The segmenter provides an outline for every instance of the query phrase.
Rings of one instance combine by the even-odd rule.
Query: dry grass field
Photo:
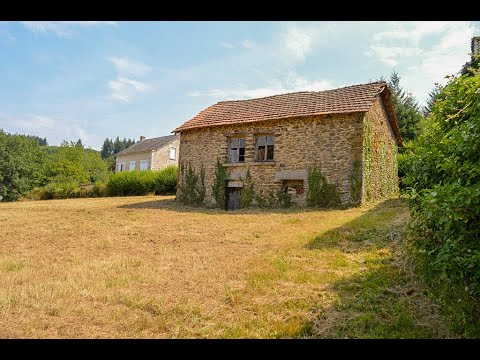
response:
[[[452,337],[412,271],[403,251],[402,235],[408,215],[406,204],[399,200],[390,200],[376,206],[343,210],[244,210],[233,212],[193,208],[177,204],[172,197],[141,197],[57,200],[0,204],[0,338],[7,338],[255,338],[298,337],[343,338]]]

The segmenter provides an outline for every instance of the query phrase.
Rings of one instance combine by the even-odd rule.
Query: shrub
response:
[[[240,203],[241,208],[246,208],[250,206],[253,196],[253,183],[250,171],[248,169],[244,180],[243,181],[243,188],[241,192],[241,196]]]
[[[222,164],[218,158],[217,158],[215,170],[215,174],[212,187],[212,194],[215,199],[217,206],[222,209],[226,209],[226,188],[227,184],[226,183],[229,177],[229,172]]]
[[[172,195],[176,193],[176,187],[178,171],[178,167],[175,165],[170,165],[161,170],[157,173],[155,182],[155,186],[154,190],[156,195]]]
[[[203,203],[205,196],[206,192],[205,183],[205,171],[202,163],[199,174],[196,174],[195,169],[189,164],[185,167],[183,163],[180,168],[181,174],[181,190],[179,200],[186,204],[193,205],[199,205]]]
[[[307,196],[306,200],[308,206],[315,207],[321,207],[336,206],[341,204],[340,196],[336,185],[328,183],[325,176],[324,176],[319,167],[314,166],[309,168],[308,173],[308,182],[309,188],[307,192]]]
[[[106,189],[109,196],[137,196],[155,193],[156,194],[170,194],[175,193],[176,187],[177,166],[170,166],[158,171],[143,171],[139,170],[115,173],[109,177],[106,185]]]
[[[292,206],[292,195],[288,193],[284,193],[283,191],[279,191],[275,192],[270,190],[265,197],[263,191],[261,191],[255,195],[255,199],[257,203],[260,208],[272,208],[277,207],[288,208]]]
[[[480,227],[478,222],[480,218],[480,106],[478,101],[480,92],[480,74],[477,70],[476,76],[463,76],[453,79],[440,93],[426,122],[423,134],[412,145],[411,152],[407,153],[404,168],[406,172],[404,179],[406,185],[410,187],[411,201],[410,206],[412,218],[411,225],[412,247],[423,264],[419,268],[430,269],[425,273],[427,281],[435,288],[446,290],[437,294],[445,304],[457,301],[450,309],[456,309],[455,317],[462,320],[455,321],[463,331],[480,333],[480,319],[478,311],[480,307]],[[458,300],[463,297],[473,299],[477,307],[476,315],[458,314],[467,309],[466,302]],[[465,330],[472,325],[476,330]]]

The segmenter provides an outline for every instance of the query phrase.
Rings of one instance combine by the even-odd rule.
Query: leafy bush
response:
[[[263,191],[261,191],[255,195],[255,199],[257,203],[260,208],[272,208],[277,207],[288,208],[292,206],[292,195],[281,191],[273,192],[275,191],[269,191],[265,197]]]
[[[170,165],[157,172],[155,183],[155,195],[172,195],[176,193],[176,189],[178,169],[177,165]]]
[[[226,209],[226,188],[227,184],[226,183],[229,177],[229,171],[222,164],[218,158],[217,158],[215,170],[215,176],[213,182],[212,189],[212,193],[218,207],[222,209]]]
[[[23,198],[27,200],[45,200],[56,199],[77,198],[94,197],[93,192],[94,185],[90,187],[81,187],[75,182],[65,182],[61,183],[51,183],[46,185],[42,187],[37,187],[31,190],[25,194]]]
[[[244,181],[243,179],[243,188],[241,192],[240,204],[241,208],[248,208],[250,205],[252,201],[253,195],[253,182],[250,171],[248,168]]]
[[[205,184],[205,171],[202,164],[200,169],[200,173],[197,175],[194,169],[189,163],[186,167],[182,164],[180,169],[182,174],[181,179],[181,190],[179,200],[186,204],[193,205],[199,205],[203,203],[205,196],[206,191]]]
[[[406,175],[404,180],[411,193],[411,227],[413,239],[412,246],[419,257],[429,269],[427,280],[437,288],[446,289],[441,298],[444,302],[455,301],[463,296],[458,292],[465,292],[465,297],[475,299],[477,311],[473,315],[463,316],[460,327],[465,330],[468,325],[472,325],[480,335],[479,301],[480,297],[480,155],[480,75],[477,70],[474,76],[463,76],[452,80],[440,93],[426,122],[423,134],[412,144],[412,152],[406,155],[405,164]],[[451,289],[456,289],[456,293],[452,295]]]
[[[315,207],[321,207],[336,206],[341,204],[340,196],[336,185],[328,183],[325,176],[324,176],[319,167],[313,166],[308,169],[308,182],[309,188],[308,188],[306,201],[308,206]]]
[[[43,177],[43,185],[54,182],[57,183],[66,183],[75,182],[78,184],[97,181],[105,181],[108,176],[108,163],[101,158],[99,152],[91,149],[85,149],[82,147],[71,146],[64,142],[61,147],[49,147],[44,150],[47,154],[42,173]]]
[[[176,185],[177,167],[175,166],[170,166],[158,171],[143,171],[139,170],[115,173],[110,176],[106,185],[107,194],[110,196],[137,196],[155,193],[156,194],[170,194],[175,192]]]

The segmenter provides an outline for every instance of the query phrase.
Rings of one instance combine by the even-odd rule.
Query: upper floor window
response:
[[[169,155],[169,159],[171,160],[175,160],[176,158],[176,148],[172,148],[174,147],[170,148]]]
[[[256,161],[273,161],[274,157],[274,135],[262,135],[256,137]]]
[[[245,160],[245,138],[230,138],[228,141],[228,148],[229,160],[231,163],[244,162]]]

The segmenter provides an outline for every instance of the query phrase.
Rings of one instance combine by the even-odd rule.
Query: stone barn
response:
[[[402,142],[398,122],[393,107],[390,91],[385,82],[374,82],[318,92],[297,92],[246,100],[219,102],[207,108],[174,130],[180,137],[179,162],[182,169],[178,175],[177,198],[184,196],[187,168],[191,168],[197,176],[203,175],[203,204],[207,206],[218,206],[235,209],[240,207],[242,195],[246,190],[246,180],[255,195],[250,203],[254,205],[269,194],[289,193],[292,202],[300,206],[305,206],[309,186],[308,169],[319,168],[329,184],[336,187],[342,204],[357,204],[379,200],[398,194],[397,157],[397,148]],[[224,198],[225,204],[217,204],[212,187],[218,174],[217,159],[226,171]]]

